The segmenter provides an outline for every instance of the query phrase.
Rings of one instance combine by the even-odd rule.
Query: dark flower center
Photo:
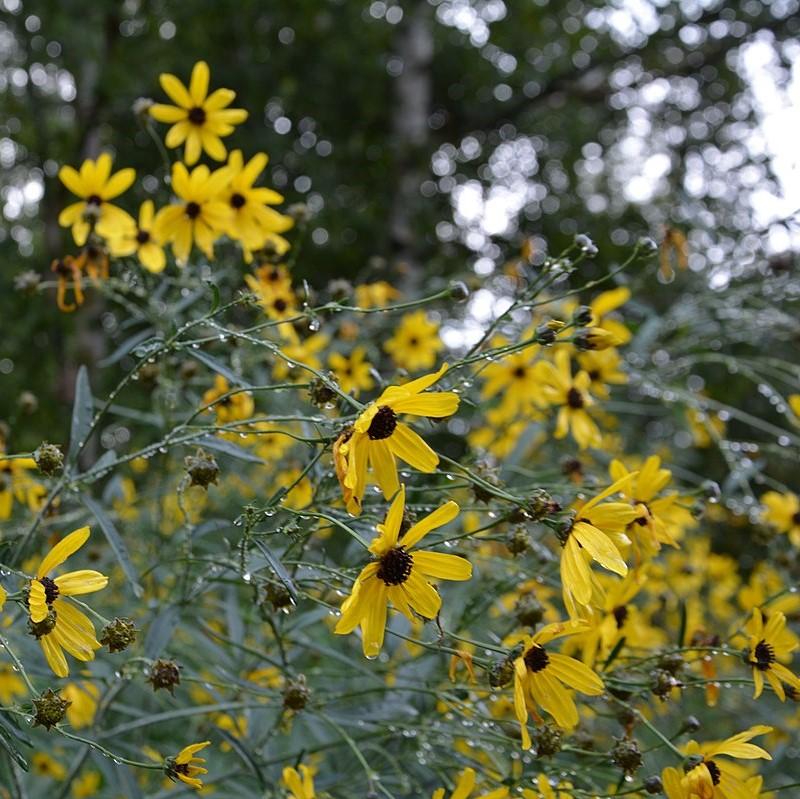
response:
[[[199,204],[193,201],[187,203],[185,210],[186,215],[191,219],[195,219],[199,216],[201,209]]]
[[[387,585],[399,585],[405,582],[411,574],[413,563],[412,556],[402,547],[396,547],[391,549],[381,557],[377,573],[377,577]]]
[[[416,336],[412,336],[409,340],[409,346],[414,347],[418,346],[419,345],[419,341],[417,337]]]
[[[246,202],[246,200],[244,196],[238,193],[233,193],[230,199],[230,204],[234,209],[238,209],[244,206]]]
[[[719,768],[716,763],[712,760],[708,760],[704,762],[708,770],[713,783],[715,787],[720,784],[721,776],[721,772]]]
[[[188,114],[188,118],[191,123],[200,126],[204,124],[206,120],[206,113],[204,109],[200,107],[193,107]]]
[[[752,661],[752,665],[762,671],[767,671],[776,660],[774,649],[769,643],[762,639],[754,648],[755,661]]]
[[[517,379],[523,379],[526,377],[527,371],[525,367],[521,366],[517,366],[512,373],[513,377]]]
[[[391,436],[397,425],[397,416],[393,410],[387,406],[380,406],[373,418],[367,431],[368,437],[372,440],[382,440]]]
[[[612,614],[615,618],[617,629],[621,629],[625,623],[628,617],[629,612],[626,606],[618,606],[613,609]]]
[[[99,195],[93,194],[87,198],[86,203],[89,205],[99,206],[103,202]]]
[[[534,673],[541,671],[549,664],[549,658],[545,649],[536,644],[524,654],[524,661],[528,670]]]
[[[793,525],[797,525],[800,526],[800,511],[797,512],[792,515],[792,521]]]
[[[590,370],[588,373],[589,376],[591,381],[593,382],[597,381],[600,377],[600,371],[596,369],[594,370]]]
[[[280,313],[282,313],[287,309],[287,304],[285,300],[281,298],[279,298],[274,301],[273,305],[274,309]]]
[[[59,595],[59,591],[58,587],[54,581],[47,577],[43,577],[39,581],[43,586],[45,590],[45,596],[47,604],[51,605]]]
[[[150,239],[150,234],[148,231],[140,230],[137,232],[136,239],[137,243],[141,245],[147,243]]]
[[[570,388],[566,397],[567,405],[573,409],[580,409],[584,407],[584,400],[583,396],[579,390],[575,388]]]

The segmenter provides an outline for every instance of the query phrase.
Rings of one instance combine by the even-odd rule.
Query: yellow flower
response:
[[[726,429],[726,422],[716,414],[710,414],[694,408],[687,408],[686,413],[687,420],[693,439],[694,445],[699,448],[707,448],[719,438],[724,436]]]
[[[476,780],[476,773],[474,769],[470,768],[466,768],[460,773],[453,791],[450,795],[450,799],[471,799]],[[475,799],[504,799],[509,796],[509,788],[503,787],[486,793],[481,793],[473,798]],[[432,795],[432,799],[444,799],[445,795],[445,788],[438,788]]]
[[[0,704],[6,707],[12,705],[17,697],[21,697],[26,695],[26,686],[19,674],[8,664],[4,663],[0,665]],[[5,602],[5,590],[0,587],[1,599]],[[2,609],[2,603],[0,603],[0,609]]]
[[[554,356],[554,364],[543,362],[542,378],[546,383],[546,396],[551,403],[562,406],[559,410],[554,436],[558,439],[564,438],[570,430],[578,446],[582,449],[599,446],[602,440],[600,430],[586,409],[594,403],[588,391],[591,381],[587,372],[581,371],[573,378],[571,370],[570,355],[566,349],[559,349]]]
[[[746,630],[749,635],[748,654],[748,663],[753,667],[752,671],[755,686],[754,698],[758,698],[762,692],[765,677],[780,700],[785,702],[785,692],[782,683],[786,683],[796,692],[800,692],[800,679],[778,661],[782,660],[789,661],[792,653],[798,646],[797,639],[790,631],[786,630],[786,616],[781,612],[772,612],[768,615],[759,608],[753,608],[752,616],[746,625]]]
[[[32,755],[31,762],[33,773],[38,775],[60,781],[64,780],[67,774],[66,768],[56,760],[44,752],[36,752]]]
[[[562,788],[572,788],[571,783],[565,782],[560,782],[555,790],[552,786],[546,774],[540,773],[537,778],[537,785],[538,791],[526,788],[522,792],[523,799],[572,799],[572,795]]]
[[[521,727],[523,749],[529,749],[532,744],[527,728],[529,710],[535,715],[537,705],[550,714],[559,726],[566,729],[573,729],[578,724],[578,712],[571,694],[564,685],[588,695],[600,695],[604,689],[604,684],[598,675],[586,665],[568,656],[548,650],[545,645],[556,638],[586,632],[589,628],[588,622],[580,620],[546,625],[534,635],[525,639],[522,653],[514,662],[514,706],[516,715]]]
[[[292,360],[310,367],[318,371],[323,367],[318,355],[329,344],[329,337],[324,333],[316,333],[301,341],[296,336],[283,345],[280,350],[283,355]],[[298,368],[278,356],[273,363],[272,374],[275,379],[280,380],[286,379],[294,369]],[[301,370],[307,378],[312,376],[308,371]]]
[[[288,492],[284,497],[283,504],[286,507],[297,510],[304,508],[311,504],[314,493],[314,487],[312,481],[308,476],[303,476]],[[275,482],[276,486],[288,488],[297,482],[302,470],[296,467],[281,470],[277,476]]]
[[[355,291],[356,305],[361,308],[384,307],[392,300],[400,298],[400,292],[386,281],[379,281],[369,284],[362,284],[355,287]]]
[[[127,212],[108,202],[125,192],[135,180],[135,171],[127,167],[111,175],[112,159],[108,153],[103,153],[95,160],[88,159],[83,162],[79,171],[70,166],[62,166],[58,176],[67,189],[81,199],[62,210],[58,222],[63,227],[71,227],[74,240],[79,247],[84,245],[91,230],[95,230],[101,237],[110,238],[136,226],[133,219]]]
[[[800,423],[800,394],[793,394],[788,396],[788,402],[791,412],[795,418],[795,423]]]
[[[600,351],[591,351],[581,352],[578,356],[578,363],[581,369],[589,375],[591,391],[598,397],[606,400],[609,396],[608,385],[621,385],[627,383],[627,375],[620,370],[621,358],[617,350],[613,348]]]
[[[353,396],[358,396],[361,390],[371,390],[374,386],[374,381],[370,373],[372,366],[365,360],[366,355],[364,347],[355,347],[349,357],[335,352],[329,356],[328,362],[342,390],[346,393],[352,392]]]
[[[268,318],[280,321],[291,317],[296,313],[296,298],[291,285],[291,280],[285,267],[279,266],[264,265],[257,268],[255,275],[245,275],[245,281],[252,292],[256,295],[258,301]],[[292,338],[294,331],[290,324],[280,326],[287,337]]]
[[[245,164],[240,149],[230,153],[228,165],[231,171],[231,179],[223,197],[231,208],[232,216],[227,229],[228,235],[241,243],[246,263],[252,262],[252,252],[268,246],[272,252],[282,256],[289,248],[289,242],[279,234],[288,231],[293,225],[293,219],[267,206],[281,203],[284,199],[277,191],[264,187],[253,187],[255,182],[266,166],[269,157],[263,153],[258,153]]]
[[[94,570],[82,570],[70,572],[52,580],[47,575],[83,546],[89,538],[90,532],[89,527],[83,527],[71,533],[54,546],[41,562],[34,579],[30,580],[28,602],[31,632],[39,641],[48,664],[58,677],[68,677],[69,670],[63,649],[80,661],[92,661],[95,656],[95,650],[100,648],[92,621],[82,612],[68,602],[65,598],[95,592],[107,586],[108,577]]]
[[[39,504],[39,494],[34,489],[38,484],[28,475],[28,471],[38,468],[33,458],[9,458],[3,457],[0,451],[0,521],[10,518],[15,500],[20,503],[26,503],[31,511],[35,511]]]
[[[182,163],[174,163],[172,171],[172,188],[180,201],[161,209],[156,216],[153,228],[155,235],[162,241],[171,243],[177,262],[182,265],[188,260],[193,244],[197,245],[207,258],[213,259],[215,242],[225,231],[233,215],[230,207],[220,196],[225,189],[230,177],[230,171],[226,166],[211,172],[206,165],[197,166],[190,173]]]
[[[204,392],[201,403],[215,413],[217,424],[223,425],[242,420],[252,418],[254,411],[254,400],[251,392],[242,390],[232,389],[227,379],[223,375],[215,375],[214,387]]]
[[[63,258],[54,259],[51,263],[51,270],[57,278],[57,307],[63,312],[71,312],[84,303],[81,270],[74,257],[68,255]],[[69,286],[73,289],[74,302],[70,303],[66,299]]]
[[[93,799],[99,795],[99,790],[102,783],[102,778],[100,773],[96,771],[88,771],[81,776],[75,779],[72,786],[72,792],[74,799]]]
[[[589,305],[592,312],[592,325],[603,329],[616,338],[618,344],[627,343],[631,338],[631,333],[623,323],[607,316],[624,304],[630,299],[631,293],[627,287],[622,286],[602,293],[595,298]]]
[[[412,372],[430,368],[435,364],[438,354],[444,346],[438,334],[439,324],[429,319],[424,311],[420,310],[403,316],[393,336],[384,345],[384,349],[391,357],[396,366]]]
[[[543,374],[548,370],[541,362],[534,361],[540,348],[536,345],[503,357],[489,364],[480,372],[485,381],[481,393],[481,399],[489,399],[501,394],[504,407],[508,410],[515,411],[533,404],[542,405],[547,403],[542,393]]]
[[[371,466],[374,477],[387,500],[400,488],[397,474],[396,457],[422,472],[429,473],[435,470],[439,461],[438,456],[415,431],[398,420],[398,413],[437,418],[449,417],[458,409],[459,396],[452,392],[438,392],[422,393],[442,376],[448,367],[445,363],[439,371],[419,378],[401,386],[390,386],[360,414],[353,426],[353,431],[348,440],[341,442],[338,451],[343,467],[344,478],[342,482],[343,493],[352,492],[351,513],[359,514],[367,479],[367,466]]]
[[[565,604],[572,618],[581,616],[578,606],[602,603],[603,593],[591,571],[590,562],[594,560],[605,568],[621,576],[627,575],[627,566],[617,546],[630,540],[624,535],[625,527],[637,517],[638,511],[626,502],[601,502],[612,495],[626,488],[630,480],[638,473],[634,472],[618,480],[592,499],[578,507],[574,521],[560,534],[563,544],[560,569]]]
[[[298,771],[291,767],[284,767],[282,774],[282,780],[291,792],[286,799],[316,799],[316,795],[313,780],[312,771],[308,766],[301,764]]]
[[[70,683],[63,687],[60,692],[63,698],[71,702],[66,711],[67,721],[77,730],[88,727],[93,723],[98,704],[100,692],[96,685],[86,680],[79,683]]]
[[[136,255],[142,265],[149,271],[153,273],[159,273],[163,271],[166,265],[166,257],[159,237],[154,229],[154,204],[152,200],[145,200],[140,207],[138,223],[135,227],[121,231],[109,240],[110,253],[116,257]]]
[[[159,81],[163,90],[176,105],[154,104],[149,111],[150,115],[158,121],[172,125],[165,138],[165,145],[170,148],[175,148],[185,143],[184,159],[187,165],[195,164],[204,150],[213,160],[224,161],[228,153],[220,138],[230,135],[236,125],[246,121],[248,114],[247,110],[227,108],[236,96],[231,89],[220,88],[209,95],[209,66],[202,60],[194,65],[188,90],[176,76],[166,73],[160,74]]]
[[[456,555],[426,551],[409,551],[431,531],[451,522],[459,513],[459,506],[454,501],[449,501],[427,516],[419,520],[401,535],[400,531],[405,507],[405,486],[401,486],[391,505],[383,524],[378,526],[379,535],[368,548],[377,559],[364,567],[356,580],[351,593],[341,607],[342,614],[335,628],[337,634],[350,634],[357,626],[361,627],[363,652],[366,657],[373,658],[379,654],[384,640],[388,601],[408,619],[413,620],[412,610],[431,620],[438,615],[443,600],[428,579],[469,580],[472,574],[471,563]]]
[[[760,498],[765,508],[761,516],[762,521],[767,523],[779,532],[787,534],[792,544],[800,548],[800,498],[795,494],[791,492],[780,493],[775,491],[768,491]]]
[[[175,758],[167,761],[166,772],[170,779],[177,779],[197,790],[203,788],[203,782],[196,776],[208,773],[207,769],[203,767],[205,758],[195,757],[196,753],[210,745],[210,740],[185,746]]]
[[[760,782],[743,782],[730,762],[717,759],[722,756],[742,759],[773,759],[766,750],[749,742],[751,738],[772,732],[771,726],[756,725],[743,732],[722,741],[699,744],[695,741],[690,741],[685,750],[686,755],[700,761],[686,772],[670,767],[662,770],[662,781],[667,799],[757,799],[759,792],[753,790]]]

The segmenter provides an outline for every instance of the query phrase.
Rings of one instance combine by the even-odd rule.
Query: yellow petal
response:
[[[55,545],[45,557],[42,561],[37,572],[37,577],[41,578],[45,576],[55,568],[60,565],[69,557],[84,545],[88,539],[90,534],[90,528],[86,526],[72,532]]]

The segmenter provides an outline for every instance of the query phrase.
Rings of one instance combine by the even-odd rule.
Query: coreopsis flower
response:
[[[67,775],[67,769],[63,764],[56,760],[45,752],[35,752],[31,759],[31,766],[34,774],[57,781],[61,781],[65,779]]]
[[[371,390],[374,386],[374,381],[371,375],[371,366],[366,360],[366,353],[363,347],[358,346],[353,349],[349,356],[334,352],[329,355],[328,363],[333,371],[342,390],[347,393],[352,392],[357,397],[362,390]]]
[[[521,728],[523,749],[529,749],[532,744],[527,725],[529,712],[538,717],[536,708],[540,707],[552,716],[558,726],[568,730],[574,728],[578,722],[578,712],[568,687],[588,695],[600,695],[604,689],[603,681],[593,670],[583,663],[566,655],[552,651],[546,645],[557,638],[586,632],[591,626],[581,619],[572,621],[548,624],[532,636],[525,637],[521,654],[514,662],[514,709]]]
[[[294,223],[291,217],[279,213],[268,206],[283,202],[283,196],[270,188],[253,186],[267,164],[268,156],[264,153],[257,153],[245,165],[241,150],[231,151],[228,161],[231,177],[223,198],[231,208],[232,214],[227,230],[229,236],[240,242],[246,263],[252,262],[252,252],[268,246],[276,255],[283,255],[289,248],[289,242],[280,235],[290,229]]]
[[[155,210],[153,200],[145,200],[140,207],[137,225],[132,229],[127,230],[109,240],[110,253],[116,257],[136,255],[143,267],[152,273],[159,273],[163,271],[166,265],[166,259],[161,240],[154,229]]]
[[[152,232],[164,243],[171,243],[177,261],[182,266],[188,259],[194,243],[209,259],[213,258],[215,241],[224,233],[232,217],[232,209],[221,197],[230,177],[230,172],[226,166],[211,172],[206,165],[197,166],[190,173],[183,163],[174,163],[172,171],[172,188],[179,201],[163,208],[156,214]]]
[[[188,89],[176,76],[163,72],[159,77],[160,86],[176,105],[154,104],[149,108],[150,115],[158,121],[172,125],[165,138],[167,148],[176,148],[185,143],[184,160],[190,166],[196,163],[203,151],[216,161],[225,161],[227,152],[220,138],[232,134],[234,126],[246,121],[248,114],[247,110],[227,108],[235,98],[235,92],[229,89],[221,88],[208,94],[210,74],[207,62],[199,61],[194,65]]]
[[[97,709],[100,692],[99,687],[93,683],[88,681],[72,682],[63,687],[60,692],[63,698],[71,702],[66,711],[66,717],[71,726],[77,730],[91,726],[94,720]]]
[[[452,521],[459,513],[459,506],[454,501],[449,501],[414,524],[401,536],[400,532],[405,506],[405,486],[401,486],[390,507],[383,524],[378,526],[379,535],[368,547],[376,559],[364,567],[355,582],[351,594],[342,604],[340,617],[334,632],[342,635],[351,633],[357,626],[361,627],[363,652],[366,657],[373,658],[379,654],[384,641],[388,602],[411,621],[413,610],[428,620],[438,615],[442,602],[441,597],[431,584],[430,579],[469,580],[472,574],[471,564],[463,558],[452,554],[412,550],[428,533]]]
[[[660,549],[663,543],[674,547],[678,546],[674,530],[670,529],[668,521],[670,512],[682,501],[677,492],[658,496],[669,484],[672,474],[670,470],[661,468],[661,458],[653,455],[647,458],[643,464],[622,491],[623,496],[637,509],[638,514],[628,528],[629,536],[635,541],[640,543],[646,555],[651,555]],[[612,480],[620,480],[632,474],[619,459],[614,459],[609,466],[609,473]]]
[[[28,585],[28,602],[31,634],[38,639],[49,666],[58,677],[67,677],[69,672],[64,650],[77,659],[83,661],[91,661],[100,647],[92,621],[68,601],[67,597],[87,594],[101,590],[107,585],[108,577],[94,570],[77,570],[52,579],[48,575],[85,544],[90,534],[90,527],[83,527],[69,534],[53,547],[41,562],[35,576]]]
[[[604,329],[618,340],[619,344],[627,343],[631,338],[631,334],[628,328],[621,322],[608,316],[614,311],[627,302],[631,296],[630,290],[625,285],[602,293],[593,299],[589,305],[592,315],[591,325]]]
[[[506,409],[515,411],[527,407],[532,404],[545,405],[546,401],[542,394],[543,371],[547,371],[547,367],[543,367],[543,362],[535,360],[540,349],[537,344],[499,358],[482,368],[480,373],[485,382],[481,391],[481,399],[490,399],[500,394],[503,399],[503,404]]]
[[[554,355],[554,363],[542,362],[542,379],[546,382],[545,395],[550,403],[560,406],[558,413],[554,436],[558,439],[565,438],[569,431],[581,449],[599,446],[601,442],[601,432],[587,410],[594,402],[588,391],[591,381],[586,371],[580,371],[573,378],[569,351],[560,348]]]
[[[291,767],[285,767],[282,772],[282,781],[291,792],[286,799],[316,799],[312,770],[304,764],[299,764],[299,771]]]
[[[63,227],[70,227],[76,245],[83,247],[92,229],[104,238],[109,238],[135,226],[133,219],[127,212],[109,202],[125,192],[135,180],[135,169],[125,168],[111,175],[112,159],[108,153],[103,153],[96,160],[88,159],[83,162],[79,171],[68,165],[61,166],[58,177],[67,189],[81,199],[62,210],[58,222]]]
[[[449,799],[504,799],[509,796],[509,788],[503,787],[484,793],[473,794],[476,781],[476,773],[474,769],[468,767],[460,773]],[[438,788],[433,793],[431,799],[445,799],[446,788]]]
[[[761,497],[761,501],[765,508],[761,516],[762,521],[768,524],[780,533],[787,534],[792,544],[800,548],[800,497],[791,492],[780,493],[776,491],[768,491]]]
[[[759,759],[772,760],[771,756],[765,749],[748,742],[754,737],[772,732],[772,726],[756,725],[743,732],[722,741],[715,741],[699,744],[693,740],[688,743],[684,751],[697,764],[685,771],[670,767],[662,771],[663,790],[668,799],[757,799],[760,791],[753,789],[760,786],[760,781],[743,780],[739,775],[739,770],[727,760],[720,760],[722,756],[746,760]]]
[[[36,464],[34,458],[12,458],[4,457],[4,453],[0,449],[0,521],[10,518],[14,502],[27,504],[31,511],[37,510],[39,502],[39,493],[33,489],[38,485],[29,474],[30,470],[36,469]]]
[[[93,243],[88,243],[74,259],[75,266],[89,277],[95,284],[101,280],[107,280],[109,276],[109,261],[108,252],[102,247]],[[124,228],[130,232],[131,228]]]
[[[606,569],[624,577],[628,570],[617,544],[629,543],[624,529],[638,516],[638,510],[626,502],[602,502],[607,498],[627,488],[629,481],[638,473],[634,472],[618,480],[603,491],[577,508],[575,517],[559,535],[562,541],[562,550],[560,570],[565,604],[571,617],[581,616],[578,606],[584,607],[602,602],[603,596],[600,586],[593,578],[590,563],[594,560]]]
[[[725,421],[716,413],[708,413],[695,408],[687,408],[686,413],[687,420],[694,444],[697,448],[707,448],[725,435],[726,427]]]
[[[217,374],[214,380],[214,386],[203,394],[202,403],[215,413],[217,424],[222,425],[251,418],[254,411],[254,402],[252,393],[248,391],[238,391],[232,394],[228,392],[235,391],[224,376]]]
[[[330,340],[328,335],[324,333],[316,333],[301,340],[295,333],[286,343],[281,346],[280,351],[285,357],[318,371],[323,367],[319,355],[328,345]],[[296,367],[282,358],[277,357],[273,363],[272,374],[275,379],[280,380],[287,378]],[[303,370],[304,376],[309,376],[310,372]]]
[[[360,414],[353,426],[349,439],[341,444],[338,451],[343,463],[346,462],[342,487],[345,494],[349,491],[359,512],[367,480],[368,465],[387,500],[400,488],[397,474],[396,457],[422,472],[429,473],[435,470],[439,461],[438,456],[420,436],[397,418],[402,414],[440,418],[452,415],[458,408],[459,396],[452,392],[423,392],[439,379],[448,368],[445,363],[438,371],[399,386],[390,386]]]
[[[573,787],[571,783],[562,781],[554,788],[546,774],[540,773],[537,777],[537,791],[529,788],[524,788],[522,792],[523,799],[573,799],[573,795],[566,790]]]
[[[51,271],[55,274],[57,281],[57,307],[64,312],[71,312],[84,303],[84,295],[82,285],[82,277],[80,268],[76,263],[74,257],[68,255],[62,258],[54,259],[51,264]],[[67,291],[71,287],[73,291],[73,302],[67,302]]]
[[[397,299],[401,296],[399,291],[389,283],[385,281],[379,281],[369,284],[362,284],[355,287],[355,296],[357,307],[364,308],[383,307],[389,304],[391,300]]]
[[[609,395],[608,385],[622,385],[627,383],[628,377],[620,368],[622,360],[617,350],[613,348],[603,350],[587,351],[579,353],[577,360],[581,370],[586,372],[590,379],[590,391],[596,396],[602,399],[607,399]]]
[[[3,706],[7,707],[13,704],[17,698],[25,696],[27,692],[26,686],[19,674],[11,665],[12,664],[0,664],[0,702]],[[5,601],[5,595],[1,598]]]
[[[762,609],[755,607],[745,627],[749,637],[747,661],[752,667],[754,686],[754,698],[758,698],[763,691],[764,677],[769,682],[775,693],[782,702],[786,697],[783,682],[796,691],[800,691],[800,679],[779,661],[783,660],[787,662],[791,659],[791,654],[798,646],[797,638],[786,628],[786,617],[782,612],[774,611],[767,614]]]
[[[206,762],[204,758],[196,757],[196,753],[210,745],[210,740],[185,746],[177,756],[168,760],[165,766],[165,772],[170,779],[176,779],[197,790],[202,789],[203,784],[199,776],[209,772],[202,764]]]
[[[444,345],[439,336],[439,324],[428,317],[425,311],[419,310],[403,316],[393,335],[384,345],[384,349],[390,356],[395,365],[410,372],[431,368],[437,360],[438,353],[443,349]]]
[[[604,328],[598,327],[588,327],[578,331],[575,335],[573,340],[576,347],[579,351],[603,351],[617,346],[622,343],[618,337]]]
[[[257,268],[254,275],[245,275],[245,281],[250,289],[255,294],[259,304],[270,319],[278,321],[290,318],[296,314],[297,302],[287,270],[281,266],[264,265]],[[296,334],[291,324],[279,325],[280,332],[284,337],[292,339],[296,338]]]

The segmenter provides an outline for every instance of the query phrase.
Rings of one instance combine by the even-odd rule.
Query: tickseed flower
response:
[[[565,790],[573,787],[571,783],[562,781],[554,788],[546,775],[540,773],[537,778],[537,790],[526,788],[522,791],[523,799],[572,799],[572,794]]]
[[[520,351],[510,354],[488,364],[480,373],[485,380],[481,393],[481,399],[488,399],[502,394],[503,404],[507,409],[515,411],[528,406],[532,403],[545,406],[546,401],[542,393],[543,373],[548,368],[543,366],[543,362],[535,360],[540,348],[537,344]]]
[[[622,286],[599,294],[589,305],[592,312],[592,319],[591,324],[605,330],[616,338],[619,344],[624,344],[631,340],[631,334],[629,330],[623,323],[607,316],[626,303],[631,298],[631,292],[627,287]]]
[[[377,657],[384,642],[388,601],[412,622],[412,610],[427,619],[433,619],[438,615],[442,602],[440,595],[430,583],[430,578],[461,581],[470,579],[473,569],[467,560],[452,554],[424,551],[411,551],[429,532],[450,522],[458,515],[459,507],[455,502],[449,501],[413,525],[401,537],[400,532],[405,506],[405,486],[401,486],[391,505],[383,524],[377,527],[379,534],[368,549],[377,559],[364,567],[356,580],[351,593],[341,607],[342,614],[335,628],[337,634],[350,634],[357,626],[361,627],[363,653],[368,658]]]
[[[199,791],[203,786],[203,782],[196,776],[208,773],[207,769],[203,767],[206,759],[194,756],[198,752],[210,745],[210,740],[185,746],[175,758],[169,758],[165,763],[165,772],[170,779],[179,780],[193,788]]]
[[[606,569],[624,577],[628,569],[615,540],[621,544],[630,542],[624,533],[626,526],[638,516],[638,510],[625,502],[602,502],[619,491],[626,489],[630,481],[638,473],[634,472],[620,479],[577,509],[575,518],[560,535],[563,546],[560,569],[565,604],[572,618],[580,616],[577,605],[586,606],[602,597],[602,592],[592,574],[590,563],[593,559]]]
[[[27,691],[25,684],[17,672],[13,669],[11,664],[0,664],[0,702],[4,706],[9,706],[13,704],[16,698],[21,697],[26,695]],[[0,605],[0,610],[5,600],[5,593],[4,589],[0,589],[3,593],[0,597],[3,601]]]
[[[228,235],[241,243],[246,263],[252,262],[252,253],[267,246],[278,255],[283,255],[289,248],[289,243],[280,234],[290,229],[294,223],[291,217],[279,213],[268,206],[283,202],[283,196],[272,189],[253,185],[267,165],[268,155],[259,152],[245,164],[240,149],[230,152],[228,166],[231,171],[231,178],[223,197],[232,210],[232,216],[227,228]]]
[[[397,299],[401,296],[399,291],[386,281],[379,281],[369,284],[362,284],[355,287],[355,293],[356,303],[358,307],[362,308],[383,307],[387,305],[393,300]]]
[[[527,725],[529,712],[537,718],[536,706],[543,708],[563,729],[573,729],[578,723],[578,712],[571,694],[566,686],[588,695],[599,695],[604,691],[604,685],[600,677],[588,666],[573,658],[550,650],[546,645],[557,638],[585,632],[591,628],[583,619],[549,624],[524,641],[522,653],[514,662],[514,706],[517,719],[520,723],[523,749],[530,749],[532,744]]]
[[[60,692],[64,699],[68,700],[70,704],[66,710],[66,716],[68,721],[74,729],[78,730],[88,727],[93,723],[97,709],[100,691],[97,685],[89,681],[69,682]]]
[[[245,281],[250,289],[256,296],[258,303],[269,318],[278,321],[295,316],[297,301],[291,285],[291,280],[285,267],[279,266],[264,265],[257,268],[254,275],[245,275]],[[296,339],[296,334],[290,323],[280,326],[280,333],[288,338]]]
[[[559,349],[554,356],[555,363],[543,362],[542,379],[546,382],[545,395],[551,404],[560,405],[554,436],[557,440],[563,438],[570,432],[580,448],[597,447],[601,441],[601,432],[587,410],[594,402],[588,391],[591,381],[587,372],[581,371],[573,377],[571,369],[570,354],[566,349]]]
[[[291,792],[287,799],[316,799],[312,770],[304,764],[300,764],[299,771],[291,767],[285,767],[282,772],[282,780]]]
[[[154,230],[154,222],[155,214],[153,200],[145,200],[140,207],[138,222],[135,228],[129,229],[110,239],[109,244],[111,253],[116,257],[136,255],[143,267],[152,273],[159,273],[163,271],[166,265],[166,257],[159,237]]]
[[[28,603],[31,632],[39,641],[48,664],[58,677],[68,677],[69,671],[63,649],[80,661],[92,661],[95,656],[95,650],[100,648],[92,621],[81,611],[68,602],[65,598],[99,591],[107,585],[108,577],[94,570],[82,570],[70,572],[54,579],[46,576],[83,546],[89,538],[90,527],[83,527],[71,533],[54,546],[41,562],[34,578],[30,582],[28,588]]]
[[[89,278],[95,283],[109,278],[109,263],[108,252],[101,246],[90,241],[80,252],[74,259],[75,265],[79,270],[86,273]],[[123,228],[129,232],[132,228]]]
[[[80,268],[72,256],[67,256],[53,260],[51,264],[51,270],[57,277],[57,307],[63,312],[71,312],[84,303],[84,295],[82,287],[82,277]],[[71,285],[74,302],[67,302],[67,292]]]
[[[621,385],[627,383],[628,377],[620,368],[622,360],[617,350],[613,348],[600,351],[591,351],[581,352],[578,356],[578,363],[581,369],[589,375],[591,393],[602,399],[607,399],[609,395],[608,385]]]
[[[68,165],[61,166],[58,177],[67,189],[81,199],[62,210],[58,222],[63,227],[71,227],[74,241],[79,246],[84,246],[92,229],[106,239],[134,226],[134,221],[127,212],[108,202],[125,192],[135,180],[135,171],[131,168],[125,168],[111,175],[112,159],[108,153],[103,153],[96,160],[88,159],[83,162],[79,171]]]
[[[753,791],[754,782],[741,780],[739,769],[725,760],[719,760],[721,756],[747,760],[758,759],[772,760],[771,756],[765,749],[748,742],[754,737],[770,733],[773,727],[757,725],[723,741],[715,741],[699,744],[693,740],[689,742],[684,751],[690,759],[688,763],[697,762],[688,768],[684,767],[684,773],[671,766],[662,771],[663,789],[668,799],[756,799],[760,793]]]
[[[225,189],[231,174],[226,166],[211,172],[206,165],[197,166],[190,173],[183,163],[174,163],[172,173],[172,188],[180,201],[161,209],[156,216],[152,231],[161,241],[171,243],[178,263],[182,265],[187,261],[193,244],[197,245],[209,259],[213,258],[214,242],[223,234],[233,215],[231,208],[220,196]]]
[[[342,487],[345,495],[352,491],[352,504],[358,513],[366,486],[368,465],[372,468],[372,472],[386,499],[391,498],[399,488],[397,473],[396,457],[422,472],[429,473],[435,470],[439,461],[438,456],[417,433],[398,419],[398,414],[404,414],[440,418],[452,415],[458,408],[459,396],[452,392],[438,392],[422,393],[442,376],[448,367],[445,363],[438,371],[399,386],[390,386],[360,414],[353,426],[353,432],[347,441],[340,444],[338,452],[342,462],[337,470],[345,472]]]
[[[754,608],[750,619],[745,628],[749,636],[747,663],[752,666],[755,688],[753,698],[758,698],[762,692],[765,677],[780,700],[784,702],[786,697],[783,682],[796,691],[800,691],[800,679],[785,666],[779,660],[790,661],[792,652],[798,647],[797,638],[786,628],[786,617],[782,612],[774,611],[768,615],[759,608]]]
[[[31,511],[35,511],[38,505],[38,492],[33,490],[37,483],[27,474],[31,470],[36,469],[36,461],[32,458],[5,458],[0,450],[0,520],[5,520],[11,517],[14,501],[27,504]]]
[[[781,533],[787,534],[792,544],[800,548],[800,497],[791,492],[781,493],[774,491],[768,491],[760,498],[765,508],[761,516],[762,521],[768,524]]]
[[[370,373],[371,366],[366,360],[366,353],[363,347],[358,346],[354,348],[349,356],[334,352],[329,355],[328,363],[333,371],[342,390],[346,393],[352,392],[357,397],[361,390],[371,390],[374,386],[374,381]]]
[[[431,368],[436,362],[438,353],[442,350],[444,345],[439,336],[439,323],[429,319],[425,311],[420,310],[403,316],[392,338],[385,342],[384,349],[390,356],[395,365],[412,372]]]
[[[504,787],[485,793],[476,794],[473,798],[473,791],[476,781],[476,773],[474,769],[470,768],[466,768],[460,773],[449,799],[504,799],[509,796],[509,789]],[[438,788],[433,793],[431,799],[444,799],[445,795],[445,788]]]
[[[251,418],[254,411],[254,402],[252,393],[248,391],[241,391],[225,396],[234,390],[223,375],[215,375],[214,386],[203,394],[202,403],[215,413],[217,424],[222,425]]]
[[[208,95],[210,72],[206,62],[200,61],[194,65],[188,89],[176,76],[164,72],[158,77],[162,88],[176,105],[154,104],[149,109],[150,115],[158,121],[172,125],[165,138],[167,148],[175,148],[185,143],[184,158],[187,165],[196,164],[203,150],[216,161],[225,161],[227,152],[220,138],[232,134],[234,126],[246,121],[248,114],[247,110],[227,108],[236,96],[233,90],[220,88]]]

